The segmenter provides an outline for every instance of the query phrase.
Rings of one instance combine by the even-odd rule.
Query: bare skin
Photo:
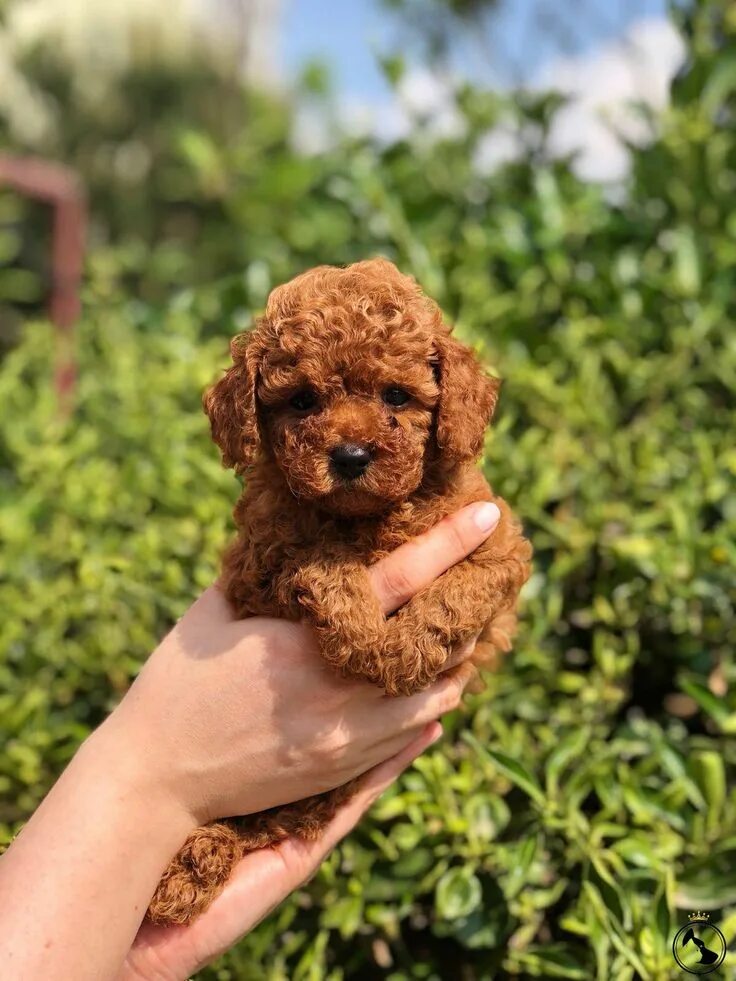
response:
[[[319,866],[326,853],[350,830],[373,801],[441,732],[435,719],[457,706],[474,671],[466,662],[474,646],[470,642],[454,655],[450,671],[427,690],[407,698],[388,698],[369,683],[339,678],[317,657],[314,637],[307,626],[264,618],[236,621],[217,589],[207,590],[153,653],[119,707],[87,741],[0,862],[0,976],[35,981],[141,978],[169,981],[186,978],[246,933]],[[140,923],[162,871],[192,829],[215,817],[250,813],[337,786],[362,773],[366,774],[363,790],[339,811],[323,839],[312,843],[285,841],[279,848],[247,855],[208,912],[189,927],[156,928]],[[479,546],[494,529],[499,514],[490,504],[468,506],[370,567],[371,584],[385,613],[390,613]]]

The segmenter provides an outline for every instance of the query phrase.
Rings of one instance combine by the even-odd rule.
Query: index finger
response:
[[[405,603],[417,592],[471,553],[487,538],[497,525],[500,517],[499,507],[489,502],[478,502],[442,519],[435,527],[400,546],[389,555],[372,565],[368,571],[372,586],[384,613],[392,612]]]

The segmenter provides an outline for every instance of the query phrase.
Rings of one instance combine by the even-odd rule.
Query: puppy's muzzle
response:
[[[371,462],[373,455],[369,448],[353,443],[344,443],[337,446],[330,451],[330,462],[333,470],[341,479],[354,480],[363,474]]]

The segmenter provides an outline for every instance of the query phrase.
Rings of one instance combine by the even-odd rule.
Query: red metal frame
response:
[[[75,173],[67,167],[35,158],[0,157],[0,181],[25,196],[47,203],[52,209],[52,239],[51,288],[49,298],[49,313],[52,321],[59,328],[60,342],[56,370],[56,388],[62,398],[68,397],[73,389],[76,375],[71,342],[74,327],[81,311],[80,290],[83,269],[86,227],[86,202],[83,188]]]

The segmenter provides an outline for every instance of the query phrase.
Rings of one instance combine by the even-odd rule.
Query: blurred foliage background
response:
[[[414,274],[505,379],[502,402],[484,457],[489,479],[522,516],[537,553],[517,649],[485,691],[446,723],[446,739],[418,762],[312,881],[215,966],[200,973],[203,979],[374,979],[676,979],[671,936],[693,908],[708,909],[731,943],[736,933],[736,673],[734,662],[736,414],[736,8],[720,0],[700,0],[672,11],[688,53],[648,145],[631,147],[631,175],[614,192],[576,178],[571,161],[548,154],[547,139],[561,99],[554,95],[492,92],[458,82],[452,96],[463,131],[443,137],[425,119],[396,141],[338,135],[319,156],[299,152],[290,136],[298,100],[330,100],[315,69],[289,98],[245,88],[227,60],[146,58],[92,88],[47,46],[12,49],[25,97],[44,107],[44,126],[22,128],[0,92],[0,149],[60,159],[78,169],[89,189],[91,221],[84,313],[75,341],[80,376],[72,412],[61,413],[53,387],[54,331],[42,318],[45,215],[0,190],[0,320],[5,354],[0,364],[0,836],[11,837],[83,739],[113,706],[161,635],[215,574],[239,484],[221,469],[200,408],[201,391],[227,362],[227,338],[250,322],[272,285],[317,262],[345,263],[380,251]],[[489,173],[474,164],[480,140],[511,116],[525,136],[518,156]],[[475,3],[435,4],[435,18],[473,17]],[[395,82],[404,70],[399,57],[384,66]],[[718,976],[736,979],[733,953]]]

